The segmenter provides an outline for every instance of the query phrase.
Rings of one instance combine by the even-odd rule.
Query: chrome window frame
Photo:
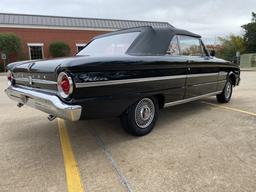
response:
[[[202,42],[201,38],[191,36],[187,35],[175,35],[178,36],[179,47],[180,51],[180,56],[184,56],[195,57],[203,57],[208,56],[207,52],[204,50],[205,48],[203,43]],[[198,40],[199,44],[201,49],[202,55],[183,55],[181,49],[180,38],[181,36],[186,37],[192,38]]]
[[[168,48],[165,55],[170,56],[181,56],[181,51],[180,46],[179,39],[178,35],[174,35],[170,41]],[[169,48],[171,44],[174,39],[175,38],[176,38],[178,47],[178,52],[180,52],[176,55],[175,55],[168,53]]]

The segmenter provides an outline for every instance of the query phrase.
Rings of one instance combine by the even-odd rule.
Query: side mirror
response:
[[[215,50],[211,50],[210,52],[210,56],[215,57],[216,53]]]

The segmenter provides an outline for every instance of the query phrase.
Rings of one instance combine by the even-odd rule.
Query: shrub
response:
[[[10,33],[0,33],[0,53],[5,53],[7,57],[6,62],[6,64],[9,63],[10,56],[11,56],[13,60],[14,58],[17,59],[17,58],[21,53],[21,42],[20,38],[15,35],[16,34]],[[3,70],[3,63],[1,60],[0,70]]]
[[[16,34],[10,33],[0,33],[0,51],[3,52],[8,55],[12,53],[19,53],[21,50],[21,42],[20,38],[15,35]]]
[[[51,56],[54,57],[62,57],[69,56],[70,54],[70,49],[69,45],[64,42],[58,41],[54,42],[52,42],[49,47],[49,51]]]
[[[234,35],[230,35],[225,38],[219,37],[219,40],[221,44],[220,48],[217,50],[216,55],[218,57],[231,61],[235,61],[236,52],[239,51],[240,53],[244,53],[245,49],[245,43],[243,38],[239,36]]]

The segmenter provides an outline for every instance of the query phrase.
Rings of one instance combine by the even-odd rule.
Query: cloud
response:
[[[122,19],[144,20],[161,21],[166,21],[178,28],[183,28],[202,35],[208,41],[212,43],[217,36],[225,36],[231,34],[241,34],[242,32],[240,26],[246,23],[250,22],[252,12],[256,6],[256,0],[245,0],[241,1],[227,0],[188,0],[184,1],[176,0],[128,0],[124,1],[116,0],[96,0],[92,1],[86,0],[46,0],[42,1],[26,0],[0,0],[0,12],[22,13],[31,14],[56,15],[63,16],[88,17]]]

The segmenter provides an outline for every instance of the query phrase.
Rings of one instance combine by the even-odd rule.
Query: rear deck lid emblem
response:
[[[35,63],[34,62],[29,64],[28,63],[27,70],[30,71],[32,67]]]

